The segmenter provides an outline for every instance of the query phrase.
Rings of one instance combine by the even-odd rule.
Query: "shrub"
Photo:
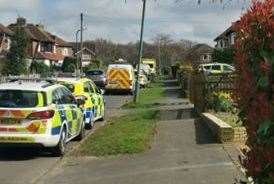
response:
[[[34,60],[31,64],[30,69],[31,73],[41,74],[39,75],[42,77],[48,77],[50,75],[51,71],[50,67],[45,64],[46,63],[35,61]]]
[[[247,169],[247,174],[253,178],[255,183],[262,184],[274,184],[274,110],[273,106],[274,98],[274,51],[274,19],[272,13],[272,9],[274,5],[274,0],[266,0],[264,1],[253,1],[253,4],[246,14],[242,16],[240,21],[234,26],[237,33],[237,37],[235,45],[236,51],[235,55],[236,64],[236,68],[238,75],[236,83],[234,97],[241,111],[239,115],[242,120],[247,130],[248,138],[247,145],[249,149],[244,151],[246,157],[242,161],[243,166]]]
[[[229,93],[221,92],[214,92],[212,96],[210,97],[209,98],[209,104],[210,108],[217,112],[228,112],[232,110],[232,102],[231,95]]]
[[[77,62],[76,58],[68,57],[66,57],[63,62],[62,67],[61,65],[61,70],[64,72],[68,72],[72,73],[75,72],[76,68]]]

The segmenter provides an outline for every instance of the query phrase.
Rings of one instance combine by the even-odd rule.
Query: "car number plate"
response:
[[[20,120],[16,119],[7,118],[5,119],[0,119],[0,125],[16,125],[20,124]]]

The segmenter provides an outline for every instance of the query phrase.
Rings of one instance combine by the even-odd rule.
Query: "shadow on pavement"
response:
[[[198,118],[196,118],[194,122],[195,123],[195,127],[196,143],[199,144],[217,144],[217,140],[213,135],[209,128]]]
[[[1,145],[0,148],[0,161],[20,161],[31,160],[38,157],[52,157],[52,156],[45,148],[37,147],[21,147],[9,146],[5,146]]]

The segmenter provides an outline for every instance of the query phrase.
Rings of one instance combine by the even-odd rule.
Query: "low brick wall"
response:
[[[242,142],[242,143],[246,142],[247,138],[247,133],[245,128],[243,127],[236,127],[238,128],[234,128],[234,137],[233,141],[236,142]]]
[[[201,113],[200,116],[202,119],[207,125],[211,130],[214,136],[217,138],[218,142],[222,143],[235,142],[245,142],[246,140],[246,131],[244,127],[234,128],[220,119],[213,115],[209,113]]]

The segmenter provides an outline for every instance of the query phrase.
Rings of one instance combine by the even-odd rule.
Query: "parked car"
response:
[[[107,92],[110,92],[116,90],[130,92],[128,93],[134,94],[135,88],[135,82],[136,82],[134,69],[132,65],[130,64],[111,64],[108,66],[107,73],[107,84],[105,88]]]
[[[149,83],[148,77],[147,76],[143,70],[141,70],[139,76],[139,83],[141,87],[146,87]]]
[[[209,63],[207,64],[203,64],[199,65],[198,70],[206,73],[207,74],[216,74],[227,73],[231,73],[235,72],[235,67],[228,64],[222,63]]]
[[[79,99],[78,103],[70,91],[64,86],[58,84],[54,84],[46,81],[25,81],[17,79],[11,82],[0,84],[0,144],[12,144],[41,145],[45,147],[49,147],[53,154],[57,156],[61,156],[65,154],[67,142],[75,138],[80,140],[85,136],[85,131],[82,111],[79,107],[82,103]]]
[[[103,70],[99,70],[99,69],[97,70],[90,70],[85,73],[86,74],[86,78],[87,77],[94,81],[94,83],[98,86],[96,87],[105,88],[106,82],[106,76],[104,71]]]
[[[84,119],[85,124],[87,129],[91,129],[94,125],[95,121],[100,120],[104,120],[105,114],[105,102],[104,98],[102,94],[102,90],[98,89],[94,82],[91,80],[87,78],[57,78],[58,82],[63,85],[67,87],[72,93],[75,97],[76,99],[80,99],[84,101],[83,109]]]

